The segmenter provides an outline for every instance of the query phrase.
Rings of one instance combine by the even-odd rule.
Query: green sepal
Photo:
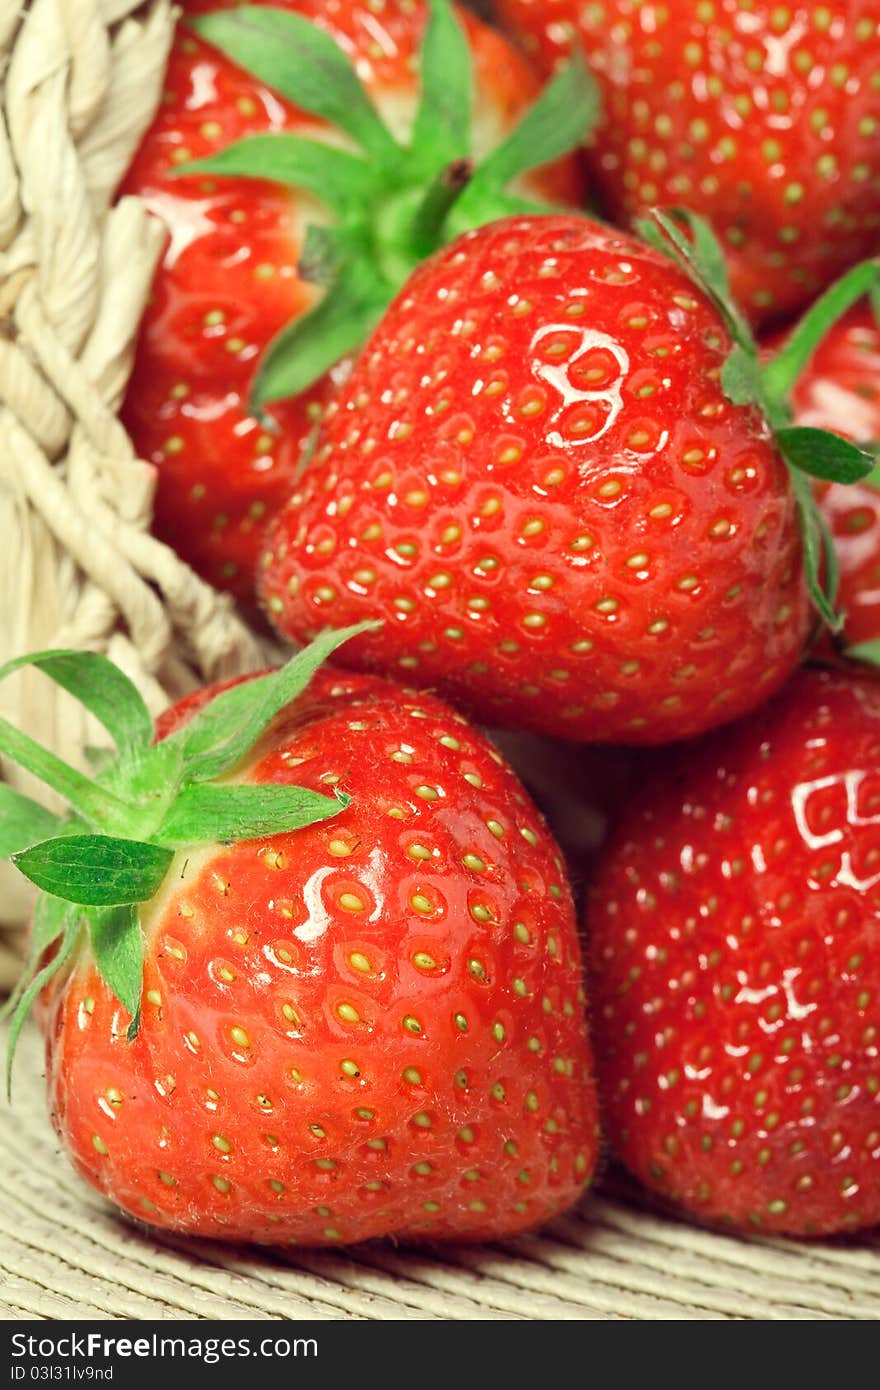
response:
[[[757,350],[750,327],[731,297],[728,273],[724,253],[709,223],[702,217],[686,208],[663,210],[652,208],[649,218],[638,219],[634,225],[642,238],[670,259],[691,278],[713,303],[723,319],[733,342],[748,354],[757,355]]]
[[[332,286],[345,262],[358,252],[357,246],[352,246],[352,238],[340,227],[311,224],[307,226],[297,268],[300,280],[327,288]]]
[[[363,158],[325,143],[280,132],[246,137],[230,145],[211,157],[179,165],[173,172],[177,177],[197,174],[263,179],[307,190],[340,215],[344,215],[374,194],[378,182],[375,168]]]
[[[138,908],[135,904],[90,908],[85,915],[92,949],[98,968],[104,980],[131,1017],[128,1033],[129,1042],[135,1037],[139,1027],[143,974],[144,948]]]
[[[871,474],[875,461],[873,456],[842,437],[825,430],[811,427],[786,427],[776,431],[776,442],[789,465],[813,477],[827,481],[848,484],[862,480]]]
[[[319,666],[343,643],[358,635],[381,626],[377,621],[368,621],[342,629],[328,629],[303,650],[295,654],[282,669],[222,692],[186,726],[170,737],[183,742],[187,778],[194,782],[204,782],[218,777],[231,770],[253,747],[280,710],[302,692]]]
[[[303,787],[273,784],[243,785],[192,784],[181,791],[155,837],[157,841],[169,846],[184,846],[209,840],[224,842],[261,838],[302,828],[337,815],[351,804],[351,798],[342,793],[326,796]]]
[[[116,755],[112,749],[93,745],[86,745],[83,750],[84,757],[92,772],[98,777],[116,762]]]
[[[724,361],[721,369],[720,384],[725,395],[732,404],[739,406],[748,406],[761,401],[761,369],[756,356],[738,344],[734,344]]]
[[[90,824],[116,831],[127,829],[134,813],[134,808],[103,787],[88,778],[0,717],[0,753],[30,772],[56,791]]]
[[[428,168],[435,168],[470,154],[471,111],[473,98],[470,53],[464,32],[450,5],[443,0],[428,0],[430,11],[420,54],[420,98],[413,128],[411,147]]]
[[[536,100],[525,112],[511,133],[480,162],[464,198],[484,196],[487,190],[500,192],[522,174],[552,162],[586,139],[599,115],[600,101],[598,87],[582,57],[576,53],[546,86]]]
[[[59,818],[43,806],[5,784],[0,784],[0,858],[5,859],[33,844],[59,834],[63,823]]]
[[[636,224],[643,238],[666,254],[692,277],[720,311],[734,344],[721,368],[721,386],[728,399],[737,406],[758,405],[773,429],[775,441],[789,469],[795,494],[804,550],[805,572],[811,598],[824,623],[834,632],[841,630],[842,618],[835,610],[839,573],[837,554],[826,522],[815,500],[807,475],[839,483],[851,483],[871,476],[876,457],[828,430],[792,426],[788,397],[799,373],[831,325],[864,294],[876,288],[880,261],[866,261],[850,270],[809,309],[780,353],[770,363],[761,363],[750,327],[731,297],[724,253],[708,222],[687,210],[675,209],[670,214],[653,208],[650,217]]]
[[[880,275],[880,261],[874,259],[859,263],[841,277],[813,303],[787,337],[783,346],[771,361],[765,364],[762,371],[765,395],[771,404],[784,407],[797,380],[831,326],[860,299],[877,288]]]
[[[73,903],[89,906],[111,906],[147,901],[160,889],[173,857],[172,852],[163,846],[133,839],[99,835],[66,835],[44,841],[12,856],[12,863],[42,891]]]
[[[69,692],[107,729],[121,752],[149,744],[153,733],[152,719],[138,690],[126,675],[108,658],[95,652],[58,649],[39,652],[13,659],[0,668],[0,680],[26,666],[36,667]]]
[[[346,639],[381,625],[369,621],[344,630],[326,632],[279,671],[242,682],[219,695],[171,737],[147,746],[129,746],[109,765],[101,758],[101,785],[89,781],[15,730],[0,722],[2,751],[25,753],[20,759],[103,827],[98,813],[106,810],[115,824],[122,814],[127,826],[122,834],[88,834],[88,816],[59,819],[11,789],[0,785],[0,845],[20,871],[42,890],[36,905],[27,966],[0,1016],[12,1015],[6,1082],[22,1023],[39,991],[69,959],[87,925],[100,973],[132,1018],[127,1034],[131,1040],[138,1030],[144,947],[136,904],[153,899],[165,880],[177,847],[282,834],[338,814],[352,803],[341,791],[330,796],[286,784],[248,785],[206,785],[208,780],[229,770],[252,749],[277,713],[300,694],[319,665]],[[56,952],[44,966],[40,962],[53,945]],[[113,794],[111,787],[127,794],[125,802]]]
[[[272,340],[263,356],[251,387],[249,409],[255,414],[269,402],[300,394],[317,381],[341,358],[358,350],[377,324],[391,296],[390,288],[378,280],[375,267],[366,259],[356,258],[347,263],[317,305],[302,317],[291,322]]]
[[[83,918],[81,912],[73,913],[67,912],[61,917],[60,930],[45,943],[47,947],[60,938],[60,943],[53,957],[41,968],[37,969],[28,977],[12,1011],[7,1045],[6,1068],[6,1081],[7,1097],[11,1096],[12,1068],[16,1049],[22,1026],[34,1002],[42,990],[69,960],[78,944],[83,926]]]
[[[0,1021],[12,1014],[34,975],[45,952],[63,932],[65,923],[65,914],[69,912],[70,905],[49,895],[39,894],[36,900],[28,942],[27,957],[23,968],[13,988],[0,1010]]]
[[[586,137],[599,109],[598,88],[580,56],[550,82],[514,130],[476,172],[473,190],[456,174],[466,167],[470,176],[472,60],[466,33],[449,0],[428,0],[430,12],[420,51],[420,99],[409,144],[399,145],[381,120],[347,56],[328,35],[300,15],[268,6],[246,6],[190,19],[195,31],[302,109],[337,126],[358,143],[365,158],[339,151],[336,146],[282,132],[248,137],[216,155],[177,167],[176,174],[268,178],[311,191],[337,216],[338,225],[307,234],[299,268],[302,279],[326,287],[324,299],[273,338],[260,361],[249,392],[248,411],[260,419],[268,403],[303,393],[340,359],[360,349],[395,294],[421,260],[465,230],[513,213],[544,213],[557,210],[510,192],[505,186],[519,175],[558,158]]]
[[[347,56],[332,38],[299,14],[267,6],[247,6],[188,18],[186,22],[210,43],[302,110],[322,118],[344,131],[380,164],[393,159],[399,148],[373,105]]]
[[[839,631],[843,620],[833,607],[836,595],[836,557],[828,528],[815,500],[809,475],[792,468],[790,475],[796,501],[804,552],[804,567],[809,593],[816,609],[826,626],[833,632]],[[827,574],[830,555],[833,567],[829,583],[823,588],[821,577],[824,560]]]
[[[880,639],[874,639],[845,647],[845,654],[849,659],[880,668]]]

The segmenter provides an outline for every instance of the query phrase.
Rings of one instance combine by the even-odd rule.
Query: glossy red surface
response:
[[[484,722],[586,741],[660,742],[712,727],[755,706],[782,682],[798,661],[809,618],[789,476],[757,411],[730,405],[717,380],[729,343],[717,312],[667,259],[629,238],[583,219],[561,216],[503,221],[462,238],[418,270],[383,321],[324,423],[312,461],[270,539],[263,587],[269,616],[283,634],[296,638],[373,615],[386,619],[383,629],[346,644],[338,659],[444,689]]]
[[[596,880],[588,913],[594,1032],[607,1135],[622,1160],[640,1179],[701,1218],[764,1230],[812,1236],[872,1226],[880,1216],[880,683],[846,673],[801,671],[772,703],[721,737],[673,750],[624,813]]]
[[[299,279],[297,265],[307,222],[327,220],[316,200],[279,185],[244,179],[178,178],[175,170],[183,161],[207,157],[244,136],[317,125],[181,26],[171,54],[164,102],[134,161],[122,191],[138,194],[169,229],[169,241],[143,324],[122,417],[141,455],[158,467],[154,530],[215,586],[232,591],[245,606],[254,603],[254,565],[265,528],[290,493],[301,451],[330,385],[328,380],[299,398],[272,405],[260,421],[246,411],[247,393],[261,354],[274,335],[315,301],[315,289]],[[422,0],[385,0],[380,7],[343,0],[287,0],[278,6],[304,14],[330,33],[356,63],[360,76],[395,129],[410,119],[418,96],[412,68],[428,10]],[[539,86],[527,63],[505,39],[468,15],[466,25],[476,68],[475,145],[480,153],[497,142],[536,95]],[[533,183],[544,196],[576,202],[582,186],[573,164],[568,160]],[[231,8],[236,0],[189,0],[185,13]]]
[[[54,1124],[79,1171],[111,1200],[147,1223],[189,1233],[268,1243],[334,1244],[390,1233],[427,1238],[491,1238],[534,1226],[574,1201],[596,1163],[596,1108],[573,908],[558,851],[517,780],[486,741],[438,699],[405,694],[384,682],[326,672],[315,677],[307,695],[280,717],[244,776],[247,781],[345,789],[355,801],[336,818],[292,834],[180,854],[160,899],[142,911],[146,948],[144,1015],[138,1039],[126,1042],[127,1017],[84,955],[69,978],[52,986],[48,1026],[48,1072]]]
[[[735,292],[754,318],[764,320],[793,312],[856,260],[874,253],[880,244],[880,4],[875,0],[833,0],[825,5],[777,4],[770,0],[679,0],[647,5],[636,0],[496,0],[498,17],[547,70],[579,41],[603,92],[605,115],[589,147],[591,170],[613,219],[626,222],[652,206],[686,206],[709,217],[726,246]]]

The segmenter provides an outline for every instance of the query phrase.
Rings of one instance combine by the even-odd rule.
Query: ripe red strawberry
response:
[[[277,401],[262,419],[247,403],[260,357],[278,333],[315,303],[318,293],[298,269],[307,223],[327,220],[327,212],[306,187],[213,173],[178,178],[183,163],[212,157],[233,142],[267,132],[318,133],[322,125],[187,27],[180,30],[169,63],[165,101],[134,162],[123,191],[140,195],[169,228],[169,244],[144,322],[123,416],[140,453],[158,467],[155,530],[209,580],[249,604],[253,599],[255,561],[266,524],[289,493],[300,454],[329,383],[319,365],[315,386],[292,399]],[[286,0],[272,7],[310,18],[345,51],[392,129],[401,133],[412,119],[419,91],[415,61],[430,9],[424,0],[336,0]],[[526,61],[501,37],[468,13],[461,13],[475,72],[474,148],[479,156],[498,144],[535,96],[539,87]],[[577,201],[582,186],[570,162],[531,180],[531,191],[553,199]],[[188,0],[185,17],[235,9],[231,0]],[[251,171],[265,167],[251,156]]]
[[[831,430],[876,453],[880,437],[880,330],[869,298],[859,301],[829,330],[800,375],[791,394],[792,413],[797,425]],[[833,537],[841,577],[837,601],[845,620],[842,639],[849,647],[880,639],[880,494],[877,490],[875,475],[864,483],[855,485],[821,484],[817,489],[820,505]],[[786,334],[775,336],[772,346],[777,349],[785,344]]]
[[[298,639],[325,625],[383,616],[385,625],[345,646],[344,662],[389,671],[449,692],[484,721],[589,741],[659,742],[695,733],[754,707],[784,680],[798,660],[809,620],[794,497],[784,463],[759,410],[729,402],[718,379],[732,342],[720,312],[687,276],[654,249],[585,219],[563,216],[510,219],[466,235],[420,268],[390,309],[323,422],[315,454],[270,539],[262,588],[269,615],[282,633]]]
[[[494,1238],[536,1225],[574,1200],[594,1169],[596,1112],[571,896],[556,847],[510,768],[449,706],[373,678],[318,672],[305,696],[287,702],[300,657],[276,676],[186,701],[160,723],[161,741],[101,780],[124,802],[141,793],[137,834],[156,828],[146,844],[126,839],[128,858],[175,849],[126,933],[116,923],[116,943],[143,943],[143,996],[139,1032],[125,1036],[140,990],[140,968],[118,974],[119,956],[100,949],[107,925],[90,918],[92,950],[79,944],[82,908],[74,907],[59,954],[69,958],[48,986],[48,1078],[54,1124],[79,1172],[120,1207],[152,1225],[197,1234],[268,1243],[333,1244],[393,1233],[425,1238]],[[20,868],[57,893],[91,892],[109,873],[91,835],[89,888],[50,876],[86,853],[71,834],[15,856]],[[230,796],[257,792],[255,816],[272,818],[275,797],[310,798],[294,829],[239,826],[237,843],[230,841]],[[175,799],[153,778],[175,766],[174,749],[185,758]],[[261,716],[229,743],[230,699],[235,722]],[[268,689],[275,715],[260,737]]]
[[[772,703],[722,736],[673,752],[625,811],[595,882],[588,918],[598,1072],[608,1134],[620,1158],[641,1180],[704,1219],[805,1236],[851,1230],[880,1222],[880,789],[880,685],[874,677],[802,670]]]
[[[641,4],[634,0],[497,0],[499,16],[547,70],[579,44],[602,88],[604,114],[591,145],[591,168],[614,218],[626,222],[652,205],[689,207],[709,218],[726,247],[736,296],[754,319],[767,319],[797,309],[850,263],[875,251],[880,243],[880,8],[875,0],[835,0],[816,6],[775,4],[772,0],[678,0],[664,4]]]

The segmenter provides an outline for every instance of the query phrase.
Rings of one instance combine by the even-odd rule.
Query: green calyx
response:
[[[694,280],[720,312],[734,345],[721,369],[721,388],[734,405],[756,405],[770,424],[781,455],[788,466],[795,495],[804,546],[805,571],[813,603],[824,624],[835,634],[844,621],[835,608],[839,569],[831,535],[814,496],[811,479],[849,484],[866,478],[876,466],[875,456],[830,431],[793,425],[789,399],[795,383],[828,330],[854,304],[867,293],[876,298],[880,284],[880,259],[867,260],[853,267],[815,301],[789,335],[783,347],[770,361],[762,361],[749,325],[732,300],[723,250],[706,221],[690,211],[677,209],[666,212],[657,209],[636,225],[641,237],[670,258]]]
[[[218,694],[183,727],[156,744],[151,716],[134,684],[106,658],[93,652],[49,651],[25,656],[0,667],[0,680],[26,665],[35,666],[77,698],[110,734],[117,752],[94,760],[100,768],[91,779],[0,719],[0,754],[31,772],[62,797],[70,810],[60,817],[0,782],[0,857],[10,860],[40,891],[36,906],[28,964],[4,1011],[12,1015],[7,1080],[21,1024],[38,993],[70,957],[80,940],[87,935],[100,972],[130,1016],[129,1039],[138,1031],[143,969],[143,940],[138,909],[161,889],[177,851],[206,844],[234,842],[289,832],[332,817],[349,805],[351,798],[338,791],[331,797],[297,786],[237,784],[230,779],[280,711],[302,692],[316,670],[344,641],[378,624],[367,623],[323,634],[279,670],[249,680]]]
[[[383,122],[346,55],[328,35],[297,13],[256,5],[190,18],[187,22],[207,41],[302,110],[329,123],[355,144],[353,151],[293,134],[273,133],[242,139],[211,158],[180,165],[176,173],[266,179],[308,191],[325,205],[335,221],[311,229],[302,253],[300,273],[324,287],[324,295],[311,311],[282,330],[266,350],[252,384],[249,406],[255,412],[271,401],[302,393],[337,361],[360,347],[408,276],[425,257],[462,232],[516,212],[552,211],[512,192],[509,187],[521,174],[550,163],[583,141],[599,113],[596,86],[579,57],[550,82],[510,135],[476,167],[471,146],[472,71],[467,40],[448,0],[429,0],[430,15],[420,54],[420,97],[410,141],[402,145]]]

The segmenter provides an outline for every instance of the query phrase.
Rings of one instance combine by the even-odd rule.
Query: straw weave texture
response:
[[[0,0],[0,654],[0,663],[29,651],[64,645],[106,652],[136,681],[154,712],[196,684],[265,665],[259,644],[235,615],[229,602],[195,577],[173,552],[150,536],[154,472],[138,459],[115,414],[127,383],[136,331],[164,239],[163,230],[134,197],[110,202],[158,102],[176,14],[167,0]],[[31,669],[0,683],[0,714],[74,762],[86,742],[99,745],[107,738],[73,701]],[[13,979],[29,900],[20,875],[0,864],[0,989]],[[28,777],[3,767],[2,775],[32,794],[41,794]]]
[[[35,1029],[27,1028],[16,1062],[14,1112],[0,1104],[0,1308],[7,1318],[396,1319],[703,1320],[707,1319],[872,1320],[880,1317],[880,1237],[849,1243],[800,1244],[724,1237],[654,1213],[621,1180],[609,1180],[576,1211],[535,1235],[481,1247],[443,1246],[430,1253],[381,1243],[341,1253],[237,1250],[214,1243],[168,1240],[140,1231],[117,1216],[71,1171],[46,1118],[40,1044]]]

